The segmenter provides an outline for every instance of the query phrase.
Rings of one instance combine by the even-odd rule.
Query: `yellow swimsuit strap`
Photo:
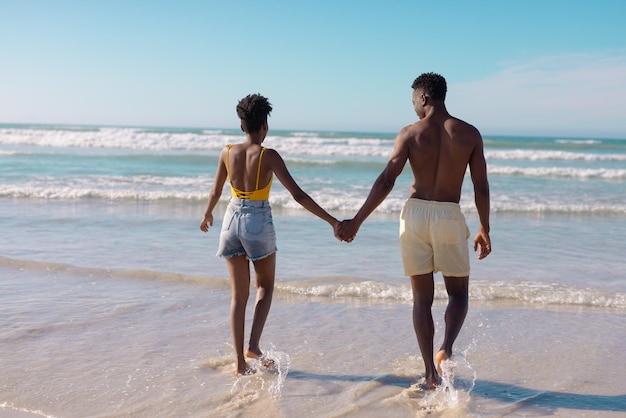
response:
[[[260,175],[261,169],[262,158],[266,148],[262,148],[259,158],[256,182],[256,186],[254,191],[243,191],[238,189],[234,187],[230,178],[229,167],[228,163],[229,157],[229,152],[232,145],[228,145],[226,162],[226,169],[229,176],[229,182],[231,187],[232,195],[237,198],[253,200],[267,200],[269,197],[269,191],[272,182],[271,178],[268,184],[263,190],[259,190]]]
[[[261,166],[263,155],[266,149],[267,148],[262,147],[262,149],[259,158],[257,174],[255,191],[258,190],[259,190],[259,184],[260,178]]]

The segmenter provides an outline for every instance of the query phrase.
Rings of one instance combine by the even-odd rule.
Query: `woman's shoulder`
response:
[[[280,154],[274,149],[273,148],[269,148],[263,147],[262,149],[264,157],[265,158],[280,158]]]

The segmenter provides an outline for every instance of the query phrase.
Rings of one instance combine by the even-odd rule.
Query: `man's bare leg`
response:
[[[238,255],[226,259],[231,281],[232,296],[231,300],[230,317],[232,336],[237,358],[236,362],[237,366],[235,374],[247,374],[248,371],[243,351],[244,338],[245,313],[248,297],[249,297],[250,275],[249,263],[246,257],[242,255]]]
[[[444,340],[436,356],[437,371],[441,373],[440,363],[444,360],[449,359],[452,355],[452,347],[461,329],[468,311],[468,287],[469,277],[448,277],[444,276],[444,279],[449,299],[445,314],[445,329]]]
[[[418,343],[425,367],[425,381],[427,389],[434,389],[439,383],[439,376],[435,367],[433,359],[433,344],[435,329],[431,310],[434,297],[434,285],[433,272],[427,274],[411,276],[411,282],[414,302],[413,305],[413,321]]]
[[[257,290],[253,320],[248,350],[246,352],[246,357],[257,358],[262,358],[263,354],[259,346],[260,338],[271,306],[274,288],[275,274],[275,265],[276,255],[275,253],[267,257],[253,262],[256,274],[256,282]],[[263,364],[267,366],[270,364]]]

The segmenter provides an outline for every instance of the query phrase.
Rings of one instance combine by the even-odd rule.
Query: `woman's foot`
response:
[[[426,378],[426,376],[425,376],[417,383],[417,387],[421,390],[424,391],[428,391],[436,389],[440,384],[440,383],[437,377],[433,376],[432,378]]]
[[[275,363],[274,360],[267,357],[259,350],[252,351],[250,348],[246,351],[246,357],[258,360],[261,363],[263,367],[268,368],[274,366]]]

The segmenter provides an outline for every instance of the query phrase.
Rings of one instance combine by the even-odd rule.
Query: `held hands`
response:
[[[349,243],[353,241],[360,226],[354,219],[349,220],[344,220],[334,225],[335,237],[339,240]]]
[[[200,224],[200,230],[201,230],[206,233],[209,229],[210,228],[208,227],[213,225],[213,217],[212,213],[208,213],[210,214],[206,214]]]

